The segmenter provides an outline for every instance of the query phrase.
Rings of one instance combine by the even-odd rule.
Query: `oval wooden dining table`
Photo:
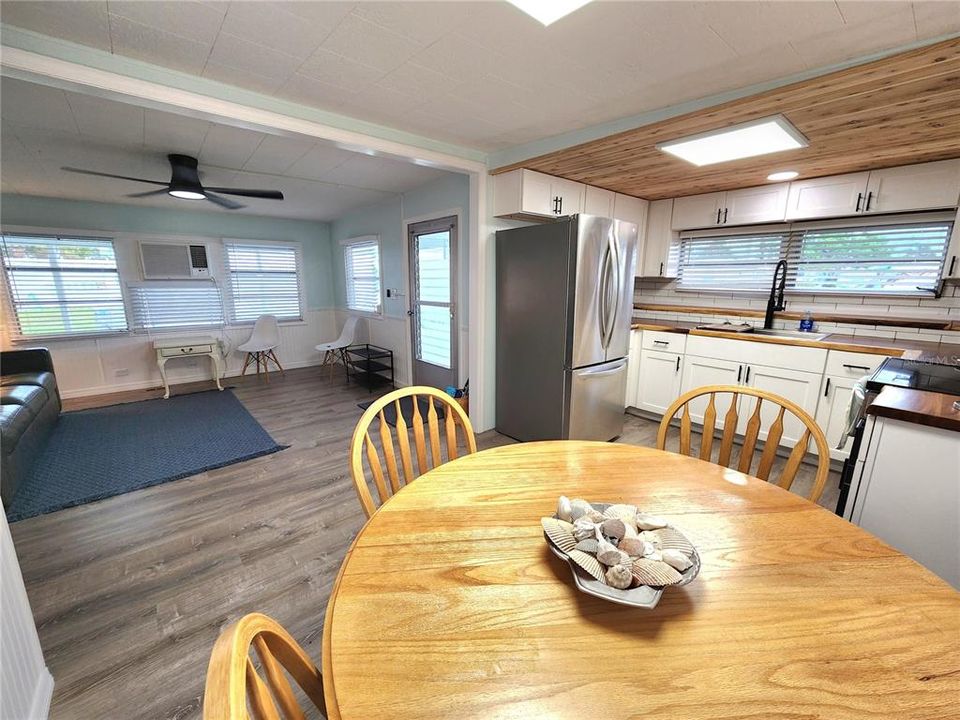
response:
[[[758,479],[689,457],[636,446],[570,441],[504,446],[464,457],[425,474],[386,502],[359,533],[343,564],[329,601],[324,629],[322,670],[329,718],[351,720],[431,718],[641,719],[935,719],[960,718],[960,594],[938,577],[868,533],[807,500]],[[703,561],[700,574],[689,586],[667,589],[654,611],[625,607],[577,592],[567,565],[548,552],[538,518],[552,514],[560,494],[601,502],[627,502],[667,518],[693,540]]]

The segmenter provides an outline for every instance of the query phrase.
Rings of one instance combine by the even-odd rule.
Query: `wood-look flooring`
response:
[[[56,679],[51,720],[199,718],[208,655],[221,628],[246,613],[259,610],[281,621],[319,663],[320,639],[328,593],[348,545],[364,521],[348,472],[346,447],[361,412],[356,404],[371,397],[366,390],[345,386],[341,375],[330,381],[314,367],[272,375],[269,386],[252,377],[229,379],[237,396],[272,436],[289,450],[102,501],[14,523],[11,528],[48,667]],[[67,410],[159,397],[161,389],[116,394],[65,402]],[[656,423],[629,415],[621,442],[654,446]],[[481,449],[513,441],[492,431],[477,437]],[[812,472],[805,467],[796,490],[804,494]],[[208,389],[204,383],[174,387],[174,393]],[[835,502],[836,476],[822,504]]]

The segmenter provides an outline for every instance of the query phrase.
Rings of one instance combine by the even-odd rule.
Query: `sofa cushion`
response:
[[[0,386],[0,404],[5,405],[20,405],[29,406],[33,414],[36,415],[44,404],[48,401],[49,396],[47,392],[43,387],[36,385],[18,385],[14,386]]]
[[[20,439],[29,427],[36,416],[36,411],[27,405],[15,404],[0,404],[0,436],[2,444],[2,451],[5,456],[12,453]]]
[[[0,387],[22,385],[43,387],[51,397],[55,394],[57,387],[56,379],[53,373],[45,371],[33,371],[0,376]]]

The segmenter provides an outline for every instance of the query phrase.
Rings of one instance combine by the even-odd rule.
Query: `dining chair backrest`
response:
[[[208,666],[203,703],[203,720],[281,720],[304,720],[307,716],[301,707],[288,677],[293,679],[310,701],[326,716],[321,672],[302,648],[280,624],[263,614],[255,613],[245,616],[225,629],[215,643]],[[258,672],[251,655],[251,647],[259,660],[263,678]]]
[[[756,447],[762,430],[764,402],[772,409],[773,418],[767,430],[755,476],[768,481],[782,442],[786,417],[793,416],[802,424],[803,431],[786,460],[778,481],[779,486],[787,489],[791,487],[812,439],[815,444],[818,457],[817,471],[808,499],[814,502],[818,501],[825,487],[830,468],[830,454],[826,437],[815,421],[804,409],[787,399],[759,389],[737,385],[715,385],[696,388],[682,395],[667,408],[658,429],[657,446],[660,450],[666,450],[668,430],[676,414],[681,411],[679,434],[679,453],[691,456],[692,434],[691,401],[708,395],[708,399],[702,410],[702,432],[698,457],[703,460],[732,468],[734,442],[740,421],[740,397],[744,398],[744,413],[747,418],[743,433],[742,444],[736,470],[750,475]],[[719,411],[717,396],[730,396],[730,401],[720,423],[723,429],[716,461],[712,457],[713,445]],[[747,397],[757,398],[751,412]]]
[[[276,347],[280,344],[279,324],[276,317],[272,315],[261,315],[256,320],[249,340],[246,345],[266,350]]]
[[[350,453],[351,473],[360,502],[368,518],[375,512],[377,507],[407,484],[427,471],[459,456],[459,440],[462,435],[465,455],[477,450],[472,424],[463,408],[445,392],[427,386],[412,386],[388,393],[369,406],[359,420],[352,438]],[[364,469],[364,459],[379,499],[375,502]],[[375,420],[380,421],[375,432],[371,427]],[[391,428],[391,417],[396,427]],[[443,410],[442,420],[438,408]],[[412,433],[413,447],[409,441]]]
[[[356,331],[359,320],[358,316],[351,316],[347,318],[340,336],[335,343],[338,347],[347,347],[353,344],[356,335]]]

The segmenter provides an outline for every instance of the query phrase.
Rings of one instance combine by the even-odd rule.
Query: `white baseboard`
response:
[[[48,720],[54,686],[54,680],[48,669],[44,668],[35,687],[30,709],[27,720]]]

